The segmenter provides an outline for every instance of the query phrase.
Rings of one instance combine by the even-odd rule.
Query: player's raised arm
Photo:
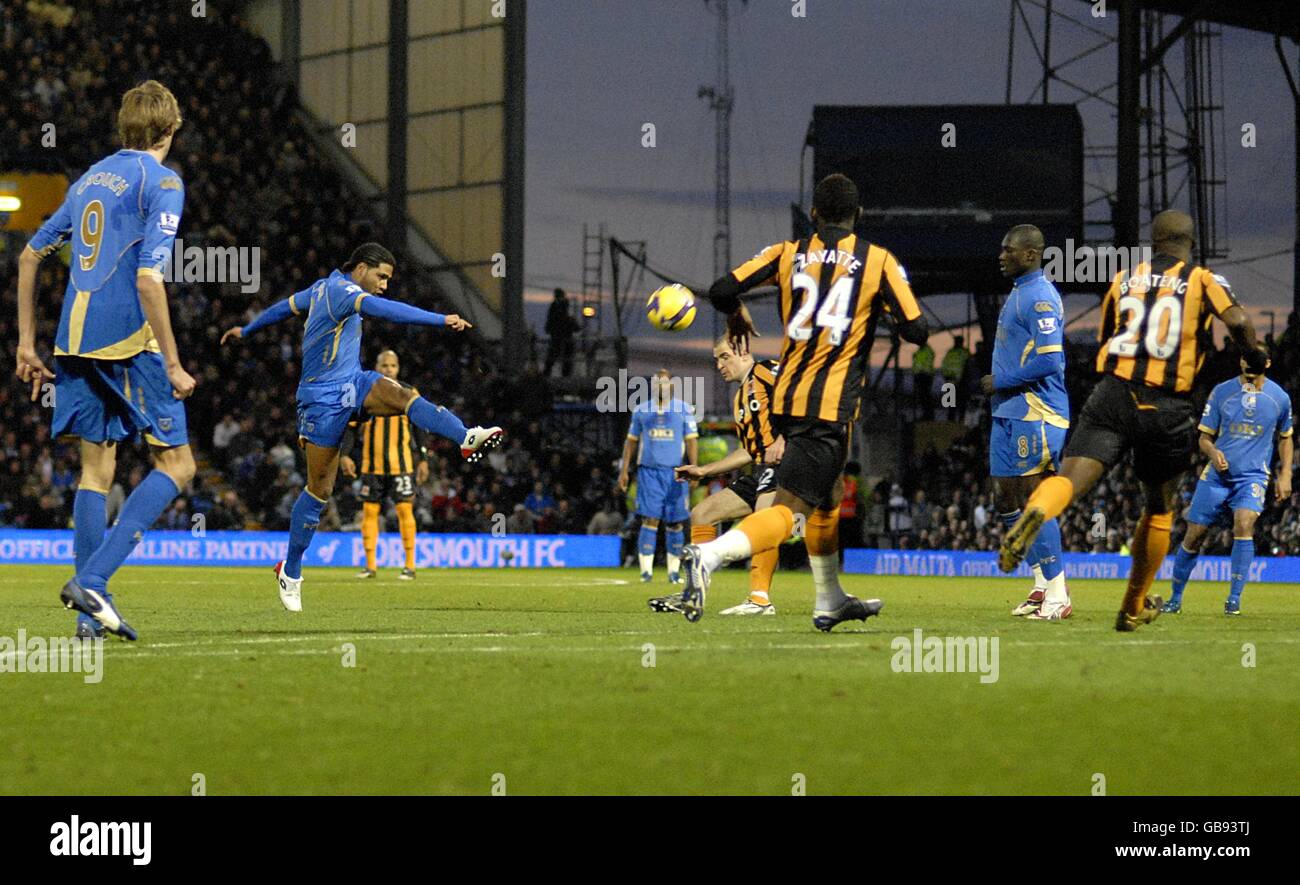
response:
[[[1203,268],[1205,296],[1212,310],[1224,323],[1232,339],[1239,349],[1252,374],[1259,374],[1265,371],[1267,356],[1256,345],[1256,336],[1253,324],[1249,316],[1236,300],[1225,278]]]
[[[302,308],[298,305],[306,302],[306,291],[296,293],[264,310],[244,327],[234,326],[224,332],[219,342],[222,346],[231,338],[240,339],[270,325],[274,325],[302,312]]]
[[[461,331],[472,328],[472,324],[455,314],[444,315],[424,310],[405,303],[373,295],[368,295],[358,299],[358,310],[363,316],[376,318],[406,324],[437,326],[446,326],[455,331]]]
[[[786,243],[782,242],[770,245],[744,264],[715,281],[706,293],[702,293],[718,311],[728,315],[727,325],[729,341],[738,354],[748,353],[748,337],[761,337],[740,297],[743,293],[775,279]]]

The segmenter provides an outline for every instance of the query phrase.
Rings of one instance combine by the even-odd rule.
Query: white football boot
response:
[[[286,610],[292,612],[302,612],[301,592],[302,578],[293,579],[283,573],[284,561],[279,561],[274,568],[277,581],[280,601]]]
[[[720,615],[776,615],[775,606],[771,603],[764,605],[756,603],[751,600],[747,599],[739,605],[730,607],[719,612]]]
[[[481,458],[483,453],[501,444],[504,434],[502,428],[496,426],[487,428],[476,426],[467,430],[466,435],[461,444],[462,457],[467,461],[476,462]]]

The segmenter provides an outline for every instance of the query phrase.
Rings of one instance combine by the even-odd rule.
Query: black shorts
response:
[[[751,511],[755,510],[757,499],[763,494],[775,490],[776,486],[775,478],[779,462],[774,464],[756,464],[750,474],[742,476],[729,484],[727,488],[737,495],[747,504]]]
[[[1093,389],[1086,402],[1064,451],[1064,458],[1084,457],[1100,461],[1108,470],[1117,464],[1128,450],[1134,451],[1135,472],[1140,482],[1158,484],[1185,473],[1190,468],[1196,445],[1194,404],[1189,396],[1174,394],[1144,385],[1127,382],[1107,374]]]
[[[361,501],[368,503],[382,503],[387,497],[397,502],[408,502],[415,496],[414,473],[387,476],[371,474],[365,474],[361,476],[362,483],[360,493]]]
[[[775,476],[775,484],[815,507],[825,509],[833,506],[834,487],[841,475],[848,456],[850,433],[850,424],[810,419],[772,416],[773,431],[785,438],[785,450]]]

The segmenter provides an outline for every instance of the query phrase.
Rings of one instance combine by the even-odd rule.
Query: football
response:
[[[655,290],[650,296],[647,303],[647,318],[653,326],[664,331],[681,331],[691,326],[696,314],[696,304],[693,292],[679,284],[670,284]]]

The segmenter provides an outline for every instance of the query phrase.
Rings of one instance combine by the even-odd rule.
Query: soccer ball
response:
[[[683,331],[691,325],[696,315],[696,304],[694,296],[689,289],[679,284],[670,284],[655,290],[650,296],[647,303],[647,318],[652,325],[663,331]]]

